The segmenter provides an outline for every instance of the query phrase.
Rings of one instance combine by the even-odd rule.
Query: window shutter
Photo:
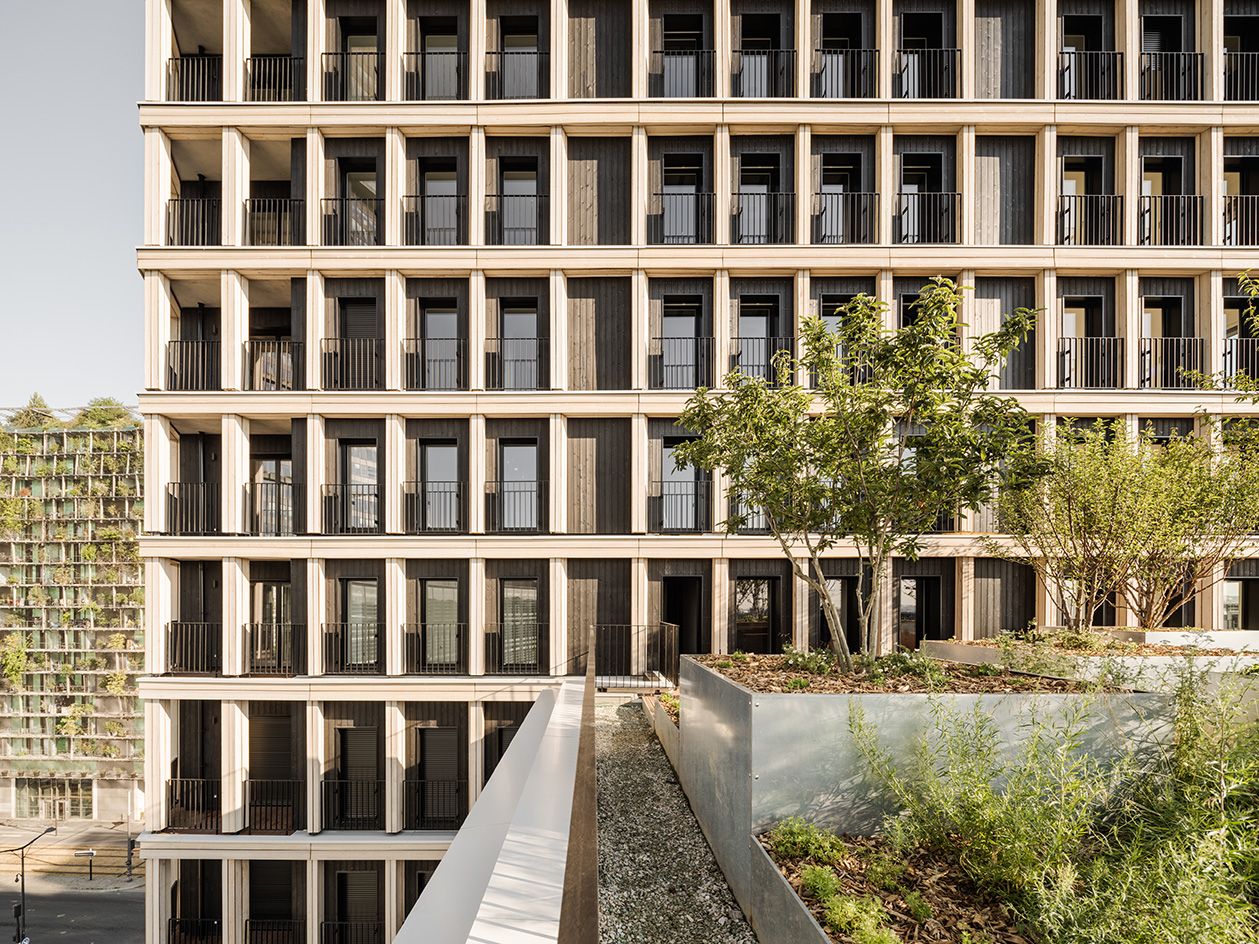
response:
[[[419,729],[420,743],[419,747],[421,778],[426,781],[455,781],[459,779],[458,761],[459,751],[459,732],[457,728],[449,727]]]
[[[376,304],[374,300],[356,300],[342,302],[341,311],[341,338],[352,339],[372,338],[376,337]]]
[[[373,781],[377,779],[376,734],[376,727],[341,728],[341,762],[342,780]]]
[[[377,921],[380,917],[377,906],[377,875],[375,871],[362,870],[339,873],[340,887],[341,920],[348,922],[359,921]]]

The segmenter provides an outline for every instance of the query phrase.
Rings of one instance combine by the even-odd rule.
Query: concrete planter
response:
[[[1108,634],[1122,641],[1158,645],[1181,646],[1196,646],[1202,648],[1220,648],[1259,653],[1259,632],[1249,631],[1188,631],[1166,629],[1145,631],[1137,630],[1107,630]]]

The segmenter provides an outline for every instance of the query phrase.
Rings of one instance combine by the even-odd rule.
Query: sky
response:
[[[0,204],[0,278],[6,290],[0,298],[0,410],[25,403],[36,390],[54,407],[76,407],[97,396],[111,396],[133,404],[143,383],[143,285],[135,264],[135,248],[142,239],[142,141],[136,104],[143,94],[144,0],[42,0],[34,3],[5,3],[5,34],[13,41],[0,44],[0,178],[9,181]],[[15,37],[55,37],[55,42],[18,42]]]

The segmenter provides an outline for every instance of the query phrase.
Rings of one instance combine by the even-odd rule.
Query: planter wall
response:
[[[748,912],[748,918],[761,944],[830,944],[829,937],[780,871],[759,842],[753,841],[754,848],[749,857],[749,876],[754,901]]]
[[[673,722],[655,695],[645,695],[643,701],[645,710],[652,723],[656,735],[671,765],[677,770],[679,763],[679,729]]]
[[[1167,630],[1107,630],[1109,634],[1122,641],[1160,645],[1185,646],[1197,646],[1203,648],[1222,648],[1243,651],[1253,651],[1259,653],[1259,632],[1251,631],[1195,631]]]

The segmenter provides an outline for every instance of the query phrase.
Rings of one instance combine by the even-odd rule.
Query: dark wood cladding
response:
[[[421,779],[420,736],[419,731],[426,728],[442,728],[455,729],[458,733],[458,780],[464,781],[468,780],[468,730],[469,716],[467,702],[403,702],[403,711],[405,724],[404,743],[404,779]]]
[[[325,143],[324,155],[325,171],[328,191],[323,195],[329,197],[342,197],[347,195],[340,192],[340,183],[339,162],[343,160],[372,160],[375,166],[377,194],[386,193],[385,168],[385,142],[383,138],[346,138],[328,137]]]
[[[974,634],[976,638],[991,638],[1003,632],[1023,630],[1035,619],[1035,574],[1030,566],[991,558],[977,558],[975,562],[974,583],[971,596],[974,608]]]
[[[574,98],[625,98],[630,96],[631,62],[631,3],[627,0],[569,0],[568,15],[569,97]]]
[[[972,295],[973,316],[969,319],[974,333],[985,334],[998,330],[1005,319],[1018,308],[1036,308],[1035,279],[1028,277],[977,277]],[[1036,379],[1035,336],[1034,329],[1009,358],[1000,374],[1000,384],[1003,389],[1034,389]]]
[[[467,560],[461,559],[430,557],[432,558],[409,559],[405,562],[407,610],[406,622],[419,623],[419,581],[430,579],[458,580],[458,622],[464,623],[468,622],[468,575],[469,565]]]
[[[666,298],[687,297],[698,297],[701,304],[701,324],[699,330],[702,336],[712,336],[713,284],[711,278],[651,278],[648,283],[649,331],[651,337],[660,337],[662,333],[663,305]]]
[[[795,141],[793,137],[784,135],[732,135],[730,139],[732,186],[734,191],[738,191],[741,161],[744,156],[772,154],[778,157],[779,188],[783,192],[794,192]]]
[[[942,191],[953,192],[958,189],[956,181],[957,145],[956,137],[949,135],[895,135],[893,139],[893,148],[896,179],[900,182],[902,171],[902,158],[908,154],[941,154],[941,169]]]
[[[179,566],[178,612],[176,618],[182,622],[218,624],[222,622],[223,594],[222,561],[180,561]]]
[[[624,534],[630,531],[629,513],[631,479],[625,472],[631,467],[631,424],[629,419],[572,419],[567,420],[567,532],[577,534]]]
[[[377,452],[377,483],[380,495],[384,495],[386,463],[384,459],[385,445],[385,428],[383,419],[352,419],[330,418],[325,421],[325,434],[326,440],[324,476],[327,484],[344,484],[341,469],[340,445],[342,441],[350,441],[375,444]]]
[[[1195,159],[1197,147],[1196,139],[1191,137],[1143,136],[1139,138],[1138,149],[1140,157],[1176,157],[1181,159],[1182,177],[1186,194],[1195,192],[1196,172],[1196,164]]]
[[[954,0],[894,0],[893,11],[895,22],[895,40],[899,47],[903,42],[902,26],[904,13],[941,13],[943,34],[942,43],[943,48],[953,48],[957,46],[957,15]]]
[[[306,717],[304,704],[300,702],[268,701],[251,701],[248,705],[249,731],[249,754],[247,776],[254,780],[303,780],[305,776]]]
[[[570,137],[568,141],[568,242],[573,245],[627,245],[630,241],[630,139],[626,137],[597,138],[587,137]]]
[[[781,337],[792,337],[795,333],[794,310],[794,284],[791,278],[731,278],[730,283],[730,327],[731,337],[739,337],[739,316],[741,301],[747,298],[754,297],[758,299],[771,298],[775,299],[777,305],[776,324],[771,330]]]
[[[538,47],[541,52],[548,53],[551,49],[551,4],[542,0],[487,0],[486,6],[485,43],[487,52],[502,52],[502,19],[514,17],[537,17]]]
[[[550,458],[549,447],[549,421],[545,419],[503,419],[491,418],[486,420],[486,479],[491,482],[499,478],[499,443],[503,440],[517,439],[536,440],[538,451],[538,461],[539,479],[544,480],[549,479]]]
[[[1114,136],[1090,135],[1074,135],[1068,136],[1058,135],[1057,154],[1059,159],[1070,156],[1102,157],[1103,172],[1101,192],[1107,194],[1115,192],[1115,140]]]
[[[340,766],[340,746],[337,731],[342,728],[366,728],[375,730],[377,750],[377,779],[384,779],[384,739],[385,719],[383,702],[327,702],[323,703],[324,723],[324,742],[325,759],[322,773],[326,776],[336,773]]]
[[[731,4],[731,47],[736,50],[742,47],[743,16],[756,16],[764,14],[774,14],[778,15],[779,37],[779,48],[788,50],[795,49],[795,29],[794,4],[783,0],[734,0]]]
[[[630,354],[632,285],[630,278],[618,277],[570,278],[567,283],[568,311],[568,388],[576,390],[626,390],[630,388]]]
[[[975,240],[980,245],[1026,245],[1034,242],[1035,174],[1036,170],[1036,138],[1028,135],[1006,136],[976,136],[976,187]]]
[[[324,621],[331,623],[345,622],[348,618],[344,612],[341,590],[341,582],[345,580],[360,579],[376,580],[381,604],[380,613],[384,613],[385,563],[384,559],[345,559],[343,560],[326,560],[325,565],[326,612]],[[312,633],[312,638],[321,638],[321,633]]]
[[[820,41],[824,34],[824,22],[823,18],[826,14],[843,13],[852,13],[859,14],[861,18],[861,27],[860,34],[861,48],[874,49],[877,44],[875,33],[876,17],[876,4],[867,0],[813,0],[811,12],[813,44],[815,49],[820,47]]]
[[[544,278],[487,278],[485,296],[485,327],[487,338],[501,338],[501,314],[502,304],[505,299],[530,300],[536,303],[537,311],[538,334],[540,338],[549,337],[551,317],[550,306],[550,289],[548,280]]]
[[[590,650],[591,630],[594,625],[621,625],[630,623],[630,575],[631,561],[627,559],[570,559],[567,564],[568,646],[569,673],[585,671],[587,654]]]
[[[486,160],[485,191],[487,196],[497,196],[500,192],[500,163],[501,159],[522,158],[534,158],[537,162],[537,178],[538,194],[543,195],[549,194],[550,166],[550,141],[545,137],[486,136]]]
[[[811,195],[820,194],[823,159],[824,155],[833,154],[856,154],[860,156],[860,190],[866,192],[875,192],[877,188],[876,179],[875,138],[871,135],[813,135],[811,139],[810,167]]]
[[[706,3],[701,0],[649,0],[649,18],[648,25],[650,50],[654,52],[663,49],[663,20],[665,16],[681,15],[701,18],[702,26],[701,47],[708,50],[714,49],[713,23],[713,6],[711,2]]]
[[[938,577],[940,589],[939,609],[941,633],[944,639],[955,636],[956,616],[956,591],[955,562],[953,558],[923,557],[915,561],[896,557],[893,562],[893,581],[898,580],[903,577]],[[894,617],[896,612],[895,596],[892,603]]]
[[[983,53],[975,56],[975,97],[981,99],[1023,99],[1035,97],[1034,80],[1036,69],[1035,41],[1036,7],[1034,0],[975,0],[975,45]]]
[[[807,316],[826,316],[835,314],[834,310],[823,308],[823,299],[829,296],[853,296],[862,294],[873,297],[877,294],[876,278],[872,276],[821,276],[810,278],[810,309]]]
[[[172,776],[176,778],[216,780],[221,777],[222,762],[221,739],[221,703],[217,701],[193,700],[178,701],[177,740],[171,747],[174,762]]]
[[[420,194],[419,170],[423,161],[430,159],[454,159],[458,193],[465,196],[468,192],[468,142],[465,137],[445,136],[426,136],[419,137],[408,137],[406,141],[406,157],[407,161],[406,180],[407,195]]]
[[[457,312],[459,338],[468,339],[469,284],[467,278],[407,278],[406,291],[408,301],[407,324],[407,337],[412,338],[421,338],[423,333],[419,315],[423,304],[438,300],[454,300]]]
[[[1056,281],[1060,315],[1062,299],[1081,297],[1101,297],[1103,322],[1102,331],[1104,335],[1113,336],[1116,328],[1115,289],[1114,278],[1107,277],[1059,276]]]
[[[1061,29],[1061,18],[1065,16],[1084,15],[1100,17],[1102,26],[1101,49],[1107,51],[1116,50],[1116,0],[1059,0],[1057,10],[1059,21],[1059,29]]]
[[[357,859],[355,860],[326,860],[323,864],[323,893],[324,911],[323,920],[332,922],[353,920],[352,917],[339,913],[338,874],[348,872],[370,872],[376,875],[375,883],[377,902],[376,914],[385,915],[384,899],[386,861]],[[347,934],[341,939],[348,939]]]
[[[467,0],[407,0],[406,45],[403,52],[420,52],[421,18],[436,17],[448,18],[456,21],[457,48],[461,51],[465,51],[469,48],[468,35],[469,21]]]
[[[338,316],[339,312],[338,302],[343,299],[371,299],[375,300],[376,336],[384,338],[384,280],[379,278],[328,278],[324,282],[325,298],[325,321],[324,328],[326,337],[335,338],[339,336]]]
[[[647,619],[649,624],[664,620],[665,581],[672,578],[697,584],[699,603],[699,623],[695,630],[695,638],[688,641],[683,633],[680,639],[681,652],[710,652],[712,627],[712,562],[706,559],[683,558],[679,559],[649,559],[647,563],[648,576]]]
[[[422,418],[406,420],[405,477],[406,482],[418,481],[420,477],[419,460],[419,449],[422,442],[437,440],[456,443],[459,482],[468,483],[469,421],[463,418]]]

